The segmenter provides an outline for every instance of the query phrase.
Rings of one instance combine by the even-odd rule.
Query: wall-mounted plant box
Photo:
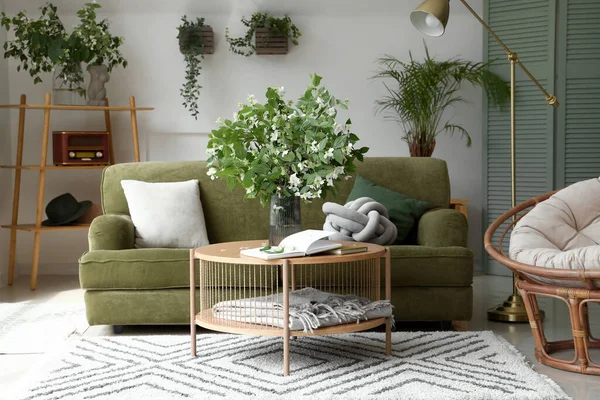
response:
[[[203,40],[204,54],[214,54],[214,32],[212,27],[203,27],[202,29],[201,27]]]
[[[203,47],[202,54],[214,54],[214,32],[212,27],[188,27],[183,30],[181,39],[180,40],[180,49],[183,54],[196,54],[195,48],[197,42],[198,44],[197,38],[201,35]]]
[[[282,55],[288,53],[288,47],[289,41],[288,37],[271,35],[267,28],[257,28],[255,32],[255,39],[256,55]]]

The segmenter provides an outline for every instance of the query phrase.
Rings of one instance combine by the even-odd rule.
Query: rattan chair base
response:
[[[594,363],[590,358],[589,349],[600,349],[600,341],[593,336],[590,329],[588,309],[588,303],[600,303],[600,299],[591,299],[589,290],[566,288],[529,282],[524,280],[517,280],[516,285],[525,303],[536,345],[535,355],[537,360],[544,365],[567,371],[593,375],[600,375],[600,365]],[[560,299],[566,303],[570,314],[573,339],[551,342],[547,340],[544,332],[536,296],[545,296]],[[551,354],[566,350],[574,350],[575,354],[573,360],[565,360],[552,357]]]
[[[511,259],[504,254],[503,241],[512,227],[533,207],[550,197],[555,191],[529,200],[506,212],[493,222],[485,233],[484,242],[486,251],[497,261],[508,267],[515,275],[515,284],[523,300],[536,345],[535,356],[540,363],[557,369],[591,375],[600,375],[600,365],[593,362],[589,354],[589,349],[600,349],[600,339],[594,337],[590,330],[588,307],[589,303],[600,303],[600,291],[595,283],[600,281],[600,270],[586,270],[552,269],[524,264]],[[571,323],[572,339],[553,342],[549,342],[545,336],[542,322],[543,314],[539,308],[536,296],[550,297],[564,301],[569,310]],[[572,360],[562,360],[550,355],[563,350],[574,350],[575,354]],[[578,282],[582,288],[567,287],[541,282],[543,280]],[[509,224],[500,234],[498,248],[492,244],[492,238],[503,224]]]

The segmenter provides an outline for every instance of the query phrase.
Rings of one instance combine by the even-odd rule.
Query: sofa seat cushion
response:
[[[100,250],[87,252],[79,259],[79,273],[81,288],[89,290],[100,290],[113,289],[117,290],[132,289],[155,289],[178,288],[189,288],[189,249],[159,248],[157,249]],[[249,277],[259,273],[259,266],[241,266],[229,267],[225,265],[222,270],[226,277],[230,268],[236,268],[235,272],[228,276],[235,276],[236,284],[241,284],[251,282]],[[262,283],[267,287],[276,286],[276,275],[274,274],[272,283],[268,275]],[[196,281],[197,286],[199,282],[198,275]],[[244,281],[244,271],[246,276]]]
[[[462,287],[471,286],[473,281],[473,252],[468,248],[460,247],[402,246],[390,246],[391,252],[391,281],[392,287],[406,287],[410,286],[431,287]],[[382,267],[382,286],[384,281]]]

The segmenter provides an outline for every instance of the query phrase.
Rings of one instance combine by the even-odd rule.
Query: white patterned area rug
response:
[[[393,334],[393,356],[384,355],[384,333],[365,333],[318,337],[299,338],[291,343],[291,377],[282,376],[282,338],[217,334],[198,334],[198,358],[191,358],[189,336],[82,337],[70,339],[65,347],[52,356],[46,368],[27,374],[36,378],[25,391],[16,395],[15,399],[170,399],[174,398],[209,399],[478,399],[569,399],[556,383],[534,371],[524,360],[524,356],[491,332],[398,332]]]
[[[83,303],[79,302],[56,301],[46,302],[25,301],[12,303],[0,303],[0,354],[23,354],[46,353],[48,349],[61,344],[74,332],[83,332],[88,325],[85,316],[85,309]]]

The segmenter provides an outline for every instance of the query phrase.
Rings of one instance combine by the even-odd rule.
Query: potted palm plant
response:
[[[443,132],[453,134],[458,132],[466,141],[467,147],[471,147],[471,137],[464,127],[444,118],[444,111],[450,106],[466,102],[459,92],[463,82],[482,87],[486,91],[490,106],[503,107],[510,98],[510,89],[500,76],[492,72],[488,68],[491,62],[477,63],[455,58],[443,61],[439,61],[433,58],[425,45],[425,61],[417,62],[409,51],[410,59],[407,63],[389,55],[377,59],[381,69],[373,78],[386,80],[385,84],[388,94],[376,102],[378,112],[398,122],[404,128],[405,134],[403,140],[407,142],[412,157],[430,157],[435,149],[436,137]]]

